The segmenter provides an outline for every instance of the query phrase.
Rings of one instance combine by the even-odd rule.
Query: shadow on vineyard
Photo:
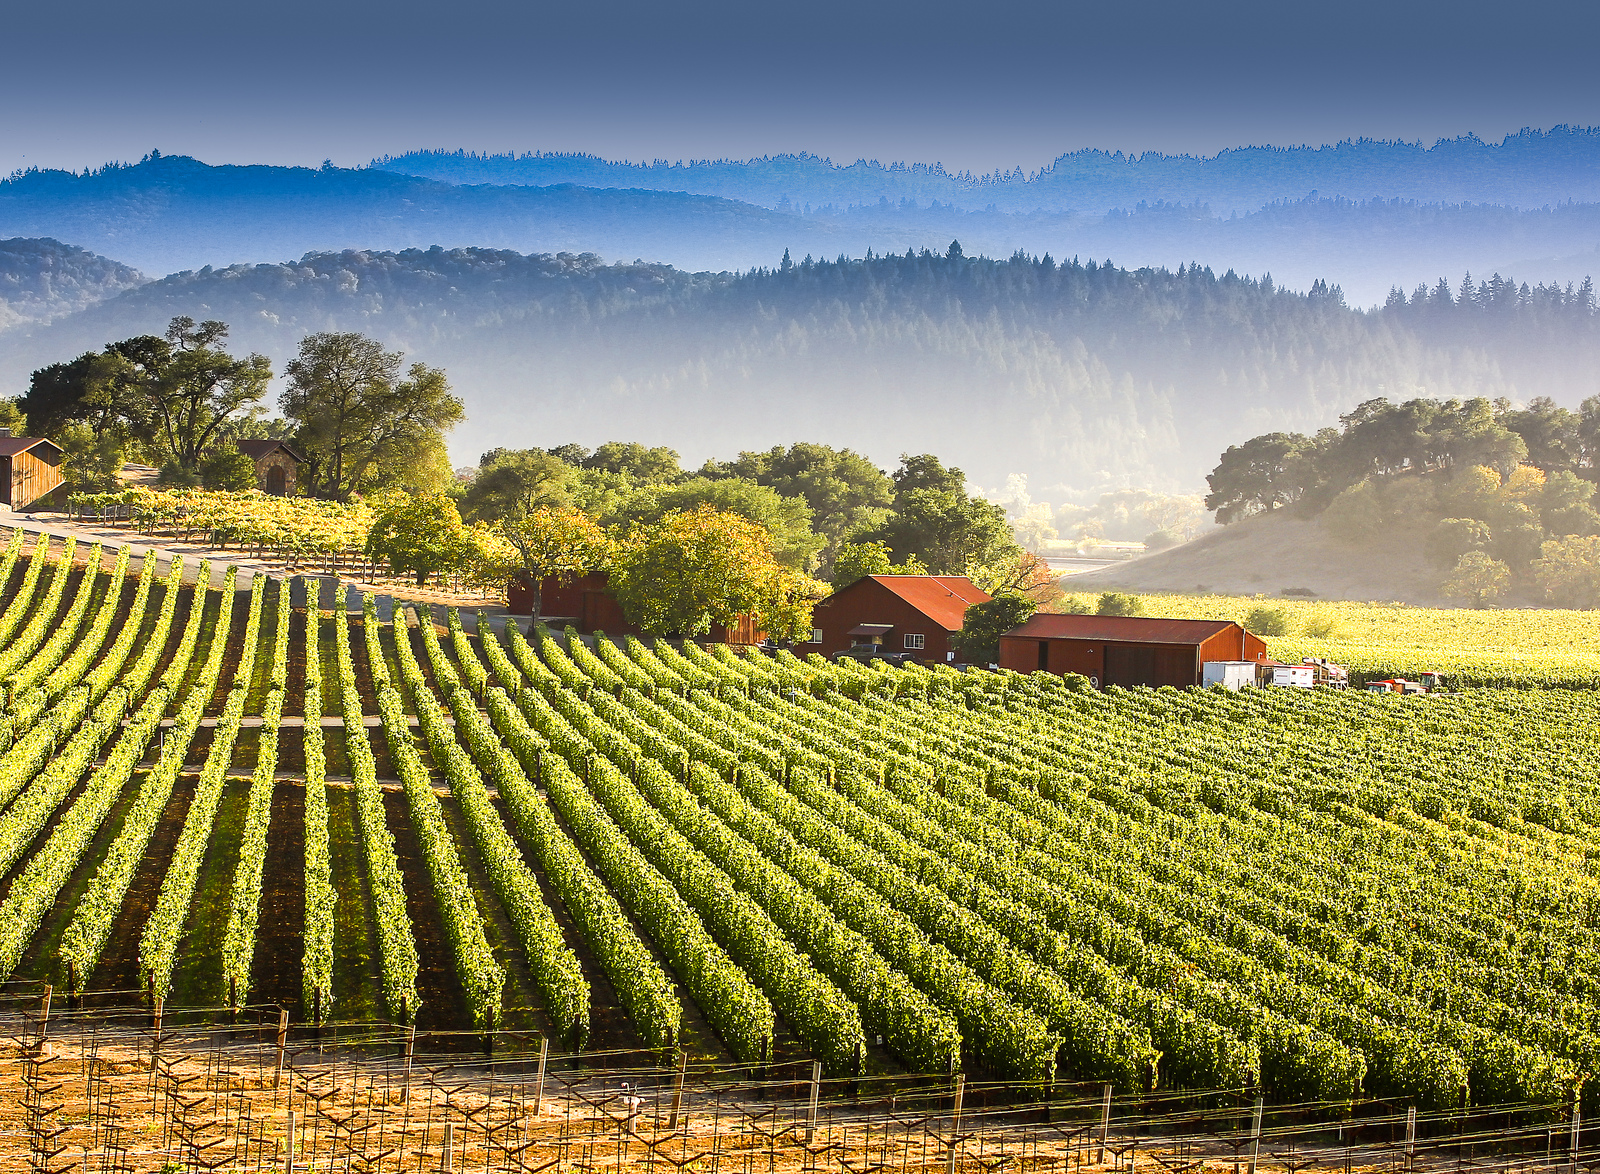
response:
[[[328,788],[329,813],[328,836],[333,875],[337,880],[337,902],[332,935],[334,1004],[331,1014],[341,1019],[378,1021],[387,1018],[371,895],[361,849],[353,789],[347,786]]]
[[[136,870],[116,916],[102,953],[101,961],[94,974],[91,989],[118,992],[101,999],[88,999],[88,1005],[126,1003],[140,999],[144,984],[138,956],[139,936],[151,912],[165,872],[165,866],[178,840],[193,792],[193,781],[180,779],[152,835],[147,852]]]
[[[297,1020],[307,1017],[305,1008],[301,1007],[303,935],[305,920],[304,859],[304,787],[281,782],[274,788],[268,848],[260,902],[260,920],[266,931],[258,934],[259,943],[251,973],[252,985],[248,999],[249,1003],[285,1006]]]
[[[218,1007],[226,1004],[222,973],[222,943],[228,919],[232,880],[237,863],[245,813],[247,784],[233,779],[223,789],[189,914],[178,944],[170,1002],[177,1007]]]
[[[388,790],[383,796],[389,831],[394,838],[394,848],[404,883],[408,911],[420,961],[417,984],[420,1007],[411,1010],[419,1027],[434,1031],[471,1031],[473,1024],[462,983],[450,962],[451,950],[442,918],[431,896],[432,889],[428,869],[411,827],[404,796]]]

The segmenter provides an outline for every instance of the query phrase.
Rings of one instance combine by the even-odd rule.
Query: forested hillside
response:
[[[228,321],[236,350],[264,352],[279,370],[308,331],[357,329],[448,372],[468,414],[451,441],[464,459],[491,448],[636,439],[677,448],[692,467],[708,457],[803,439],[850,447],[891,468],[902,452],[939,452],[986,487],[1026,473],[1034,498],[1053,500],[1123,483],[1193,492],[1225,446],[1242,435],[1278,430],[1307,432],[1371,396],[1552,396],[1571,407],[1600,388],[1594,292],[1525,288],[1505,283],[1424,288],[1372,313],[1352,310],[1326,285],[1304,294],[1201,268],[1135,270],[1026,257],[997,261],[930,253],[792,265],[737,275],[687,274],[662,265],[606,265],[593,255],[527,256],[503,250],[437,250],[324,254],[293,263],[201,271],[160,280],[0,346],[0,392],[20,395],[32,370],[140,332],[160,333],[175,315]]]
[[[0,241],[0,331],[29,323],[42,323],[87,307],[144,282],[144,276],[130,267],[80,248],[49,239],[14,238]]]
[[[463,151],[421,150],[375,160],[373,167],[458,184],[575,184],[592,187],[626,187],[713,195],[773,207],[877,204],[880,200],[940,201],[967,210],[1099,212],[1146,202],[1204,203],[1220,214],[1251,211],[1278,200],[1297,200],[1312,192],[1360,200],[1380,196],[1435,203],[1488,202],[1522,208],[1600,199],[1600,129],[1559,126],[1546,131],[1527,129],[1491,144],[1469,134],[1432,145],[1364,139],[1317,147],[1242,147],[1204,156],[1082,150],[1063,154],[1039,170],[1016,169],[981,175],[947,172],[941,164],[857,162],[841,166],[819,156],[785,154],[746,160],[626,163],[579,153],[472,154]]]
[[[153,155],[135,165],[113,165],[83,174],[29,171],[0,182],[0,234],[66,240],[154,273],[281,260],[314,251],[471,247],[537,252],[594,252],[609,261],[644,259],[692,271],[738,270],[774,265],[787,249],[795,259],[943,248],[958,238],[970,253],[1004,258],[1019,250],[1065,258],[1114,258],[1131,268],[1199,263],[1305,289],[1318,279],[1340,285],[1356,305],[1379,304],[1392,284],[1407,286],[1465,272],[1581,282],[1600,262],[1600,203],[1558,202],[1530,209],[1488,199],[1499,190],[1488,167],[1483,189],[1464,189],[1459,203],[1418,202],[1400,180],[1375,166],[1371,183],[1352,199],[1297,182],[1270,203],[1254,203],[1236,215],[1226,194],[1207,204],[1202,189],[1160,183],[1139,187],[1110,210],[1010,210],[996,199],[966,211],[951,194],[819,203],[755,190],[750,201],[645,188],[677,179],[577,171],[586,186],[465,186],[374,169],[209,166],[192,158]],[[1114,164],[1140,173],[1146,165]],[[640,187],[614,187],[637,177]]]

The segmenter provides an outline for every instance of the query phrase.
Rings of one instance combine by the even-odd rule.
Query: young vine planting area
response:
[[[1280,1102],[1394,1095],[1429,1105],[1568,1100],[1600,1066],[1600,702],[1591,691],[1526,689],[1425,697],[1298,691],[1075,691],[1059,677],[861,665],[668,642],[439,625],[407,613],[305,611],[284,580],[198,589],[116,552],[37,546],[15,537],[0,572],[0,978],[48,981],[92,1001],[202,1006],[285,1005],[297,1021],[413,1021],[434,1029],[543,1031],[562,1049],[687,1047],[739,1064],[814,1057],[830,1072],[967,1070],[1022,1082],[1095,1079],[1122,1087],[1256,1088]]]

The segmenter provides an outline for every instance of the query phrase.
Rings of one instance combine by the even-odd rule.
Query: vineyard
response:
[[[17,534],[0,563],[0,978],[43,981],[85,1004],[289,1009],[297,1023],[416,1023],[436,1031],[537,1031],[563,1051],[685,1049],[700,1062],[759,1065],[814,1058],[830,1077],[964,1071],[1024,1086],[1090,1080],[1140,1095],[1157,1088],[1253,1090],[1278,1103],[1390,1096],[1431,1108],[1589,1099],[1600,1053],[1599,699],[1579,690],[1485,690],[1427,698],[1296,691],[1075,691],[1060,677],[855,664],[661,641],[577,637],[396,613],[299,610],[285,580],[199,589],[120,554],[26,543]]]
[[[1520,608],[1506,610],[1414,607],[1402,604],[1198,594],[1161,594],[1142,596],[1145,615],[1243,620],[1254,607],[1281,609],[1289,622],[1286,636],[1266,638],[1271,656],[1294,663],[1307,656],[1324,657],[1349,666],[1353,683],[1398,676],[1413,678],[1430,669],[1445,673],[1458,687],[1590,689],[1600,685],[1600,611]]]

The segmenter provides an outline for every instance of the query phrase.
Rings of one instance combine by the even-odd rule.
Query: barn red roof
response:
[[[875,575],[870,577],[948,631],[958,631],[962,627],[966,608],[972,604],[987,601],[992,597],[963,576]]]
[[[1035,613],[1024,625],[1004,634],[1008,637],[1043,639],[1073,639],[1128,643],[1200,644],[1218,633],[1238,626],[1232,621]]]
[[[48,444],[59,450],[59,446],[45,438],[7,437],[0,437],[0,457],[11,457],[27,451],[41,444]]]

